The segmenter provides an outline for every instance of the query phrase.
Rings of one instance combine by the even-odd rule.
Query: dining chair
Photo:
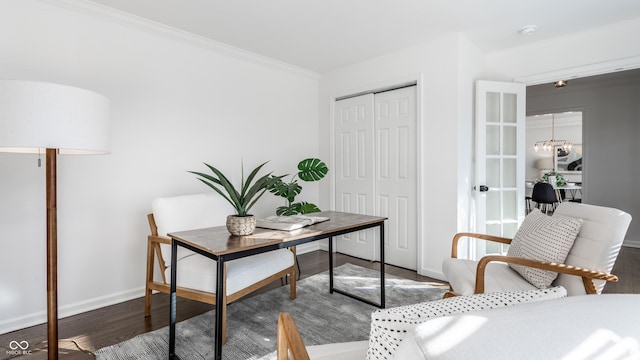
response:
[[[542,211],[546,214],[552,213],[555,209],[558,202],[556,192],[552,185],[548,183],[539,182],[534,185],[531,197],[532,201],[536,203],[536,207]]]

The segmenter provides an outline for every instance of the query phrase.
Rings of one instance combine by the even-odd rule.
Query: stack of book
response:
[[[328,217],[301,215],[294,215],[290,216],[270,216],[263,219],[256,219],[256,227],[279,230],[290,231],[296,230],[313,224],[329,220]]]

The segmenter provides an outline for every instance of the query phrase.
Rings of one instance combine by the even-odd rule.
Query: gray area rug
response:
[[[297,285],[297,300],[289,300],[288,286],[275,289],[268,292],[233,303],[228,306],[227,325],[228,340],[222,351],[224,360],[267,359],[275,358],[277,319],[280,312],[286,311],[292,314],[307,345],[366,340],[370,329],[370,315],[375,307],[336,293],[330,295],[328,271],[300,280]],[[176,338],[176,354],[182,359],[213,359],[213,329],[214,311],[177,323]],[[96,351],[97,360],[146,359],[166,359],[168,355],[168,327],[166,327]],[[386,274],[386,308],[440,299],[446,290],[428,284],[399,278]],[[350,264],[346,264],[335,268],[334,286],[377,302],[380,298],[379,272]]]

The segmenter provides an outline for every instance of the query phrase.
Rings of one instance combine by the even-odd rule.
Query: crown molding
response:
[[[626,70],[630,70],[640,68],[640,56],[634,56],[607,61],[551,71],[543,73],[533,74],[515,77],[512,81],[519,83],[523,83],[528,86],[554,82],[560,79],[567,80],[604,74]]]
[[[198,47],[247,61],[283,70],[315,79],[319,79],[322,75],[313,71],[236,47],[182,30],[154,21],[115,9],[87,0],[37,0],[37,1],[73,11],[107,21],[129,27],[169,39],[179,41],[185,44]]]

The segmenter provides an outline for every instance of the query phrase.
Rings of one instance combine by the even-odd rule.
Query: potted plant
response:
[[[276,182],[286,175],[278,176],[273,176],[269,173],[256,179],[257,176],[261,169],[267,162],[266,162],[253,169],[245,180],[244,175],[244,167],[242,164],[241,181],[240,188],[236,189],[226,176],[216,168],[206,163],[203,163],[211,170],[212,174],[208,174],[194,171],[188,171],[200,177],[198,179],[218,193],[235,208],[236,214],[227,216],[226,224],[228,231],[233,235],[251,235],[255,229],[256,221],[255,217],[248,212],[257,201]]]
[[[552,171],[553,172],[548,172],[546,173],[541,177],[541,181],[544,182],[551,183],[551,179],[555,178],[555,184],[550,184],[555,188],[556,186],[560,187],[566,185],[566,181],[562,174]]]
[[[306,202],[295,202],[295,197],[300,193],[302,189],[301,185],[297,181],[296,176],[302,180],[307,182],[318,181],[322,179],[328,172],[328,167],[324,162],[316,158],[308,158],[298,162],[298,173],[292,177],[291,181],[287,183],[283,181],[280,176],[269,188],[269,191],[278,196],[285,198],[285,205],[277,208],[275,213],[279,216],[287,216],[310,213],[321,211],[315,204]]]

